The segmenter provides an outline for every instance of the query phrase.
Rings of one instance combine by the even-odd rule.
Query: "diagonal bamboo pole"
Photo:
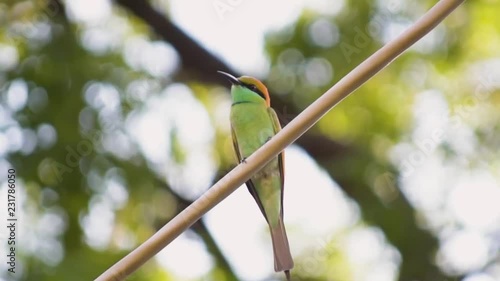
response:
[[[444,19],[465,0],[441,0],[405,32],[384,46],[349,73],[307,108],[274,137],[249,157],[247,158],[245,163],[239,165],[221,179],[198,199],[176,216],[145,242],[111,267],[95,280],[99,281],[116,281],[124,279],[136,270],[171,242],[201,217],[244,183],[256,172],[314,125],[318,120],[338,103],[382,69],[403,52],[429,32]]]

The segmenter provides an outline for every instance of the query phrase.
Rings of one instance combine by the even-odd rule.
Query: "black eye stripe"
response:
[[[265,95],[254,85],[252,84],[242,83],[243,86],[256,93],[264,99],[266,99]]]

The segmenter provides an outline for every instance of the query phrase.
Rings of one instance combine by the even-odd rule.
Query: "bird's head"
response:
[[[257,79],[253,77],[247,76],[242,76],[238,78],[237,78],[232,75],[225,72],[219,71],[217,72],[223,75],[231,82],[233,86],[238,86],[243,87],[251,91],[265,100],[267,106],[270,106],[270,97],[267,88],[262,82]]]

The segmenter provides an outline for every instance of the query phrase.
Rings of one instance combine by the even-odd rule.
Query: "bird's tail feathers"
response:
[[[279,222],[276,226],[270,226],[274,254],[275,270],[276,272],[283,271],[288,271],[294,267],[294,263],[290,252],[289,245],[282,217],[281,219],[280,217]]]

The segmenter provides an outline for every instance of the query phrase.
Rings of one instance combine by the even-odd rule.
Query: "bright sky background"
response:
[[[321,0],[278,0],[274,1],[256,0],[222,0],[208,1],[186,0],[172,0],[170,4],[170,15],[176,23],[214,53],[220,56],[238,70],[249,75],[262,76],[268,71],[268,63],[263,51],[264,43],[264,36],[266,32],[278,30],[293,22],[300,14],[304,8],[327,14],[334,14],[341,10],[344,0],[333,1]]]

